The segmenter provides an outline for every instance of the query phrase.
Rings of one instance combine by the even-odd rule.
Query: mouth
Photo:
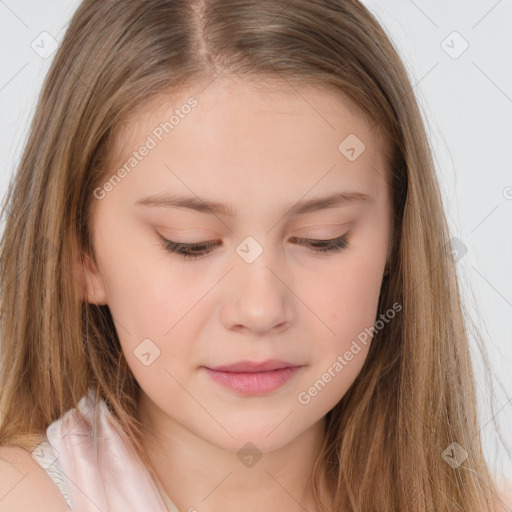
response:
[[[227,365],[223,365],[212,367],[206,367],[215,371],[248,373],[272,371],[287,368],[301,366],[287,361],[276,359],[270,359],[263,361],[253,361],[247,360],[241,361]]]
[[[244,395],[257,395],[266,394],[276,390],[282,386],[298,373],[303,366],[280,360],[268,360],[263,362],[247,361],[241,361],[233,364],[218,366],[211,368],[207,367],[203,367],[205,371],[214,381],[231,390]]]

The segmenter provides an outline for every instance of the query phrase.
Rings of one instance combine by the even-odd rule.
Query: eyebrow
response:
[[[188,196],[177,194],[169,196],[164,196],[156,194],[135,201],[137,206],[144,206],[188,209],[203,213],[216,214],[228,217],[233,217],[237,215],[237,211],[233,209],[230,205],[211,200],[203,199],[196,196]],[[295,216],[324,209],[340,206],[347,204],[364,203],[373,203],[372,197],[367,194],[359,192],[339,192],[328,196],[300,201],[287,207],[283,215]]]

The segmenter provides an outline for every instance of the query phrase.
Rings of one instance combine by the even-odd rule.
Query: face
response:
[[[335,93],[312,87],[258,90],[247,83],[216,82],[205,89],[159,99],[126,121],[127,128],[119,140],[118,157],[93,199],[92,233],[97,263],[87,262],[85,287],[88,302],[109,305],[125,357],[143,392],[141,402],[162,425],[180,426],[209,443],[235,452],[249,440],[263,452],[283,446],[320,422],[348,390],[363,365],[371,341],[366,332],[374,325],[391,232],[391,206],[381,140],[351,103]],[[216,371],[211,369],[244,361],[261,362],[278,359],[277,371]],[[211,201],[225,207],[205,207]],[[330,197],[330,203],[315,201]]]

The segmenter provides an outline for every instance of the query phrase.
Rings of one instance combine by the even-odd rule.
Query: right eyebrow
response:
[[[189,196],[178,194],[166,196],[156,194],[145,197],[136,201],[136,206],[146,206],[172,208],[183,208],[193,210],[202,213],[217,214],[225,216],[233,217],[237,215],[237,211],[230,205],[212,200],[203,199],[196,196]],[[288,215],[295,216],[315,211],[349,204],[365,202],[368,203],[373,203],[373,198],[367,194],[359,192],[339,192],[325,197],[302,200],[285,208],[282,216]]]

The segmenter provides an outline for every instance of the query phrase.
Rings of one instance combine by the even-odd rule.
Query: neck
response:
[[[323,418],[286,445],[265,453],[245,456],[212,444],[171,419],[153,404],[149,406],[147,397],[139,400],[139,417],[149,433],[142,441],[162,487],[179,510],[210,512],[222,510],[227,512],[242,510],[249,512],[264,510],[270,512],[286,510],[290,512],[316,511],[317,507],[313,498],[311,482],[313,465],[318,454],[323,440],[325,419]]]

